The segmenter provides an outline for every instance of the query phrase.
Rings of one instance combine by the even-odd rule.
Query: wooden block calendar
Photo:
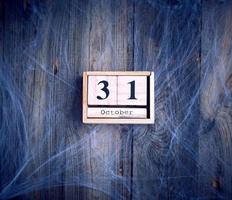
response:
[[[83,72],[83,123],[108,124],[154,124],[154,76],[153,72],[143,71],[129,71],[125,72],[119,71],[106,71],[102,72],[98,71]]]

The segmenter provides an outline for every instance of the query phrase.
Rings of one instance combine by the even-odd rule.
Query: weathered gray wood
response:
[[[135,70],[141,69],[152,70],[155,72],[155,96],[156,100],[155,107],[155,115],[156,121],[155,125],[146,127],[142,126],[136,128],[134,140],[133,157],[133,199],[186,199],[197,196],[197,175],[196,156],[198,139],[197,133],[199,125],[199,98],[198,94],[200,78],[200,66],[198,61],[200,50],[199,36],[200,30],[200,4],[195,4],[196,8],[196,12],[188,13],[188,5],[183,2],[183,10],[178,9],[178,2],[173,2],[163,4],[147,2],[137,3],[135,7]]]
[[[165,150],[167,146],[162,140],[161,143],[165,145],[159,149],[158,139],[155,135],[155,126],[140,126],[138,125],[133,127],[133,182],[132,199],[154,199],[165,198],[161,191],[166,184],[166,180],[162,181],[162,166],[164,166],[162,162],[162,156],[155,153],[166,151]],[[159,33],[163,27],[163,22],[159,21],[159,9],[154,7],[147,2],[136,2],[134,5],[134,64],[134,70],[144,70],[142,69],[150,70],[155,72],[155,92],[157,96],[157,75],[156,70],[162,68],[157,63],[156,57],[162,45],[160,42],[161,37]],[[161,108],[156,103],[155,108],[155,125],[160,115],[160,113],[157,108]],[[167,135],[163,129],[157,134],[161,137],[167,138],[168,134]],[[158,150],[156,147],[157,143]]]
[[[69,0],[32,2],[25,0],[23,1],[0,1],[0,57],[1,71],[9,80],[8,85],[0,85],[0,99],[3,88],[11,91],[14,96],[7,99],[12,107],[12,119],[17,119],[7,131],[11,139],[10,144],[12,148],[22,151],[24,144],[28,154],[27,164],[18,180],[18,184],[27,181],[22,187],[12,186],[12,196],[22,195],[24,199],[169,199],[188,199],[192,198],[213,199],[231,199],[231,167],[232,163],[231,112],[231,49],[232,15],[230,2],[195,1],[191,7],[188,3],[176,1],[146,1],[118,0],[83,1]],[[155,72],[155,116],[155,125],[84,125],[81,121],[82,72],[89,70],[149,70]],[[10,150],[6,156],[16,160],[5,173],[0,174],[0,186],[10,173],[13,177],[24,156],[25,151],[15,154]],[[22,125],[27,126],[19,132],[27,137],[27,143],[18,144],[19,135],[14,136]],[[6,162],[1,158],[0,167]],[[10,116],[10,108],[6,110]]]
[[[172,83],[171,90],[171,100],[170,104],[171,120],[174,126],[172,132],[172,142],[170,148],[173,147],[173,152],[168,163],[168,199],[182,199],[197,198],[198,181],[197,176],[198,178],[198,146],[200,126],[200,111],[199,107],[200,103],[199,99],[201,75],[200,56],[201,51],[200,48],[201,18],[201,1],[195,1],[191,8],[195,8],[191,10],[188,4],[183,4],[183,12],[174,9],[170,12],[173,12],[171,19],[171,37],[172,41],[171,54],[174,64],[173,62],[171,69],[175,70],[169,81]]]
[[[132,31],[130,26],[131,20],[129,15],[130,9],[130,1],[101,1],[97,3],[94,1],[89,1],[89,8],[90,10],[89,15],[90,19],[89,38],[89,42],[87,43],[89,50],[88,70],[124,70],[129,69],[132,58],[128,53],[132,51],[131,41],[132,39],[131,35]],[[122,131],[120,126],[112,126],[96,126],[96,135],[91,139],[90,144],[93,149],[89,158],[91,161],[91,157],[97,157],[97,159],[91,162],[92,173],[93,180],[95,184],[99,184],[99,177],[103,177],[103,184],[106,184],[105,192],[109,194],[110,196],[120,198],[128,198],[129,191],[127,190],[128,183],[119,179],[121,176],[130,176],[130,148],[127,150],[127,139],[128,135]],[[95,198],[93,194],[88,194],[88,198],[91,199]],[[94,151],[94,148],[101,148],[97,151]],[[99,163],[99,159],[103,161],[103,164]],[[113,179],[115,176],[119,178]],[[101,195],[99,199],[103,198]]]
[[[232,71],[231,58],[231,37],[232,25],[231,21],[232,17],[232,5],[230,1],[221,2],[213,1],[203,1],[202,14],[202,76],[201,109],[201,113],[204,124],[200,137],[199,144],[199,197],[211,199],[216,198],[231,199],[232,196],[231,185],[232,172],[231,167],[232,163],[231,140],[232,121],[231,110],[231,75]]]

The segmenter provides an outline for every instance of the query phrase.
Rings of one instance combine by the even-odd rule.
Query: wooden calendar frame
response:
[[[86,72],[83,72],[83,103],[82,101],[83,107],[82,115],[83,123],[102,124],[154,124],[154,74],[153,72],[145,71],[103,71],[105,72],[99,71],[90,71]],[[88,76],[147,76],[148,79],[147,86],[148,84],[147,91],[150,94],[147,94],[148,99],[147,102],[150,105],[147,105],[147,110],[149,113],[149,118],[139,118],[141,119],[135,118],[92,118],[88,117]]]

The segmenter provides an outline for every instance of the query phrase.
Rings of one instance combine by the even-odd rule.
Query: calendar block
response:
[[[118,80],[117,87],[119,88],[118,91],[118,105],[139,105],[143,106],[147,104],[147,76],[118,76]]]
[[[89,76],[88,79],[88,105],[115,105],[117,104],[116,99],[117,101],[117,76]]]
[[[154,77],[153,72],[111,72],[113,71],[105,72],[96,72],[83,72],[83,123],[98,123],[117,124],[115,123],[124,124],[147,124],[154,123]]]

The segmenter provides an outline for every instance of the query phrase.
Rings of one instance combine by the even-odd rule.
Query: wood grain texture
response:
[[[0,168],[0,199],[76,199],[80,200],[141,199],[232,199],[231,183],[232,175],[231,167],[232,163],[232,113],[231,97],[232,69],[231,60],[232,6],[230,1],[196,1],[189,3],[182,1],[87,0],[29,1],[1,0],[0,5],[0,130],[1,135]],[[155,75],[155,106],[152,104],[156,116],[154,125],[95,125],[82,123],[82,75],[83,71],[153,71]],[[6,127],[6,132],[2,134],[2,127]],[[12,184],[7,184],[13,180]]]
[[[133,186],[133,199],[185,199],[197,197],[197,168],[195,160],[197,158],[198,140],[199,120],[199,98],[197,95],[200,85],[200,64],[197,60],[200,50],[199,36],[201,25],[200,10],[201,4],[196,4],[196,12],[189,13],[176,10],[175,5],[179,3],[170,1],[169,9],[162,10],[162,6],[158,8],[152,6],[148,3],[135,4],[135,38],[136,43],[135,52],[135,69],[139,70],[141,66],[148,70],[153,70],[161,74],[156,77],[155,88],[155,127],[137,127],[133,147],[133,175],[135,180]],[[182,62],[185,57],[188,63]],[[195,38],[194,43],[190,38]],[[149,140],[145,144],[144,140]],[[167,16],[170,16],[166,22]],[[191,76],[187,75],[191,72]]]
[[[199,192],[201,196],[205,196],[209,199],[215,198],[216,195],[219,198],[231,199],[232,192],[231,189],[232,172],[230,167],[232,163],[231,140],[232,121],[231,110],[231,88],[228,83],[231,79],[232,67],[230,59],[230,46],[232,26],[231,22],[232,18],[231,2],[229,1],[222,4],[215,2],[209,2],[205,1],[203,5],[202,10],[203,14],[202,15],[202,60],[207,60],[202,66],[202,82],[201,105],[201,110],[204,127],[204,133],[201,134],[199,142],[199,163],[201,167],[199,171]],[[214,23],[213,30],[211,24],[212,19]],[[210,63],[214,63],[215,64],[210,66]],[[214,49],[213,51],[209,51],[209,49]],[[207,72],[207,76],[203,75]],[[208,34],[211,37],[207,37]],[[217,59],[215,56],[217,54]],[[208,170],[210,165],[210,170]]]

